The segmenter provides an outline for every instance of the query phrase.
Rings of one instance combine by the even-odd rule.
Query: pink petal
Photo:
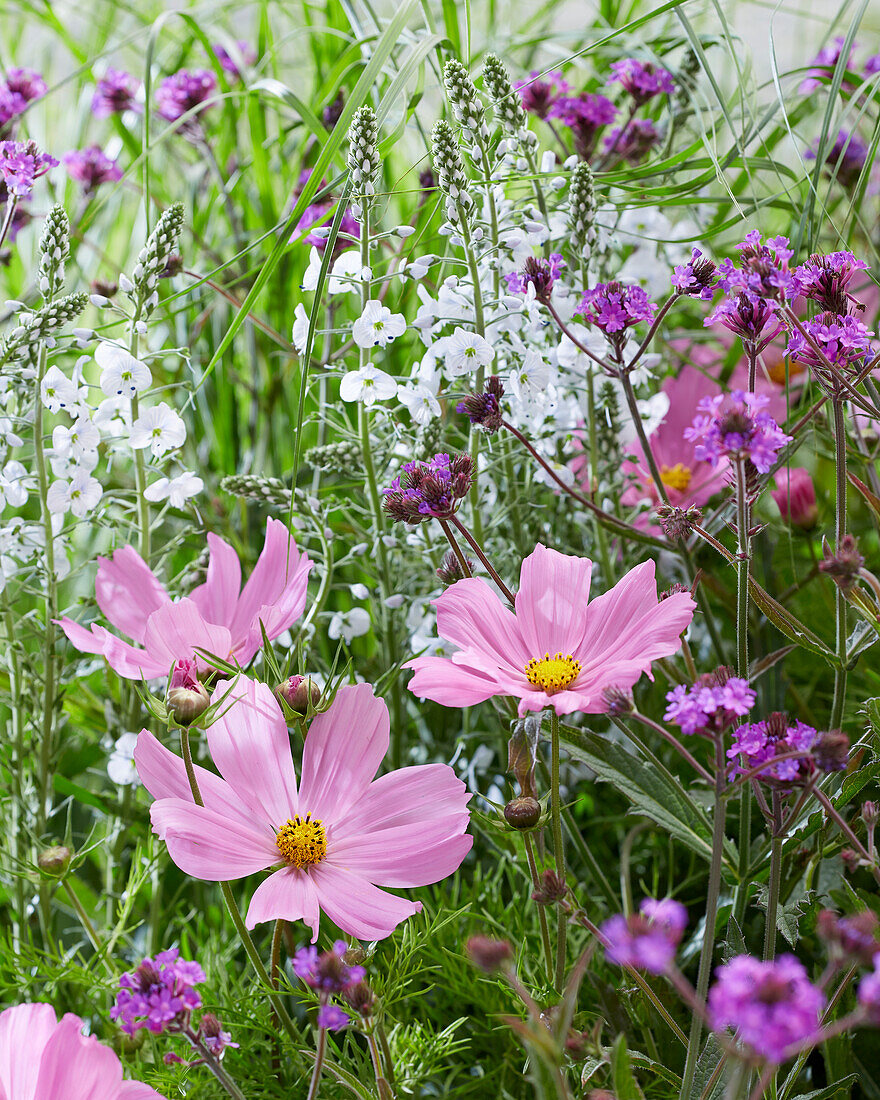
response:
[[[471,796],[465,785],[448,765],[438,763],[405,767],[386,774],[373,781],[366,791],[340,820],[334,823],[333,834],[336,844],[342,839],[377,830],[407,826],[417,829],[425,823],[446,819],[453,815],[463,814],[465,819],[469,816],[466,808]]]
[[[677,652],[681,644],[681,634],[692,621],[695,604],[689,593],[677,594],[661,602],[657,600],[653,561],[648,561],[634,568],[613,588],[591,603],[586,638],[577,656],[584,667],[572,690],[591,695],[597,706],[597,697],[606,686],[631,687],[643,672],[650,672],[651,661]]]
[[[207,742],[212,759],[225,779],[257,818],[276,828],[295,815],[298,808],[297,783],[292,760],[288,730],[279,705],[269,687],[241,675],[236,681],[221,681],[213,692],[212,703],[225,698],[219,716],[207,731]]]
[[[93,1036],[82,1036],[83,1021],[75,1015],[66,1014],[58,1024],[43,1052],[33,1100],[117,1100],[122,1083],[122,1070],[118,1057],[110,1048],[102,1044]]]
[[[575,653],[584,635],[591,579],[592,562],[586,558],[562,554],[539,543],[522,564],[519,590],[515,598],[516,620],[530,657],[539,659],[548,653],[552,656],[560,651],[565,655]]]
[[[241,568],[237,553],[226,541],[213,533],[208,533],[209,561],[206,582],[192,590],[191,597],[206,622],[229,627],[233,621],[241,585]]]
[[[133,753],[139,777],[154,799],[177,799],[192,803],[193,798],[183,759],[163,746],[149,730],[141,730]],[[252,828],[254,824],[253,814],[230,785],[214,773],[195,764],[194,770],[202,799],[210,810],[237,821],[243,828]]]
[[[42,1054],[57,1026],[55,1010],[51,1005],[39,1003],[16,1005],[0,1013],[0,1097],[11,1100],[33,1100]]]
[[[236,645],[236,654],[241,663],[247,663],[263,643],[259,623],[261,618],[270,639],[282,634],[301,614],[305,605],[308,576],[312,564],[307,555],[301,553],[288,529],[281,521],[269,518],[263,550],[239,598],[230,629]]]
[[[175,798],[155,801],[150,808],[154,832],[165,840],[171,858],[180,869],[194,877],[215,881],[239,878],[270,866],[281,858],[271,829],[250,825],[217,811]]]
[[[206,661],[195,652],[196,647],[221,658],[228,658],[231,653],[231,636],[228,627],[208,623],[203,619],[195,602],[187,597],[173,603],[169,603],[152,614],[146,626],[144,641],[147,652],[158,661],[163,661],[167,671],[178,658],[186,657],[198,659],[200,669],[208,668]]]
[[[408,688],[419,699],[428,699],[449,707],[467,707],[498,695],[519,694],[519,689],[512,689],[510,679],[485,674],[478,670],[462,667],[449,658],[426,656],[415,659],[404,666],[414,670],[415,674],[409,682]]]
[[[251,899],[246,916],[246,927],[250,929],[263,922],[279,919],[291,921],[301,920],[312,929],[312,942],[317,941],[320,912],[317,893],[312,879],[306,871],[292,867],[285,867],[271,875],[258,886]]]
[[[404,920],[421,911],[421,903],[408,901],[379,889],[355,873],[331,866],[326,861],[313,866],[311,873],[321,909],[343,931],[359,939],[372,940],[385,938]]]
[[[137,648],[109,633],[104,627],[94,624],[88,630],[66,618],[58,622],[73,645],[82,652],[102,654],[114,670],[122,677],[135,680],[148,679],[167,675],[172,662],[165,659],[164,655],[157,657],[144,649]]]
[[[145,624],[152,613],[171,601],[167,591],[134,548],[128,545],[116,550],[110,560],[99,556],[95,590],[98,606],[111,624],[136,642],[143,643]]]
[[[383,699],[375,697],[371,685],[363,683],[340,688],[330,708],[313,719],[305,740],[300,787],[300,805],[302,812],[309,812],[315,817],[336,822],[365,791],[387,752],[389,741],[389,714]]]
[[[473,837],[463,832],[469,822],[466,814],[450,820],[425,824],[417,831],[408,826],[378,830],[334,845],[332,856],[327,856],[326,865],[357,874],[375,885],[394,888],[406,888],[422,886],[440,881],[456,871],[473,845]]]
[[[521,674],[527,662],[534,654],[530,653],[524,642],[515,617],[486,582],[475,577],[455,582],[434,602],[437,609],[437,627],[439,636],[468,651],[475,650],[488,655],[495,666]]]
[[[150,1087],[143,1083],[131,1081],[125,1081],[122,1085],[118,1094],[118,1100],[166,1100],[160,1094]]]

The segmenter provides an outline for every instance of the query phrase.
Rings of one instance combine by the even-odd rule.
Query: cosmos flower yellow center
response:
[[[326,833],[321,820],[313,820],[308,813],[303,819],[298,814],[292,819],[288,819],[279,829],[276,838],[276,844],[281,855],[287,864],[301,869],[316,864],[326,857]]]
[[[570,655],[564,656],[561,652],[557,652],[552,658],[548,651],[542,659],[532,659],[525,667],[525,671],[528,681],[549,695],[554,694],[567,688],[575,681],[581,670],[581,664]]]
[[[688,489],[692,476],[692,472],[689,467],[681,463],[677,463],[671,467],[663,465],[660,472],[662,483],[668,487],[680,491],[684,491]]]

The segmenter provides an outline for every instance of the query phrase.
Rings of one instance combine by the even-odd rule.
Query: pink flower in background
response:
[[[0,1013],[0,1095],[5,1100],[164,1100],[160,1093],[142,1083],[123,1080],[122,1066],[115,1052],[94,1037],[82,1035],[83,1021],[75,1015],[65,1014],[59,1022],[52,1005],[40,1003],[17,1005]]]
[[[719,384],[691,366],[685,366],[676,377],[667,377],[660,388],[669,398],[669,408],[662,422],[649,438],[649,444],[672,506],[683,508],[702,505],[726,484],[727,459],[714,468],[709,462],[695,458],[695,443],[684,438],[684,431],[691,426],[699,401],[719,393]],[[656,504],[660,500],[640,444],[636,439],[631,446],[633,457],[625,459],[621,466],[621,472],[633,479],[621,499],[625,505],[634,505],[646,500]],[[642,527],[649,522],[649,516],[641,516]]]
[[[466,707],[499,695],[519,698],[519,715],[553,706],[559,715],[575,712],[602,713],[608,709],[602,691],[612,687],[628,689],[649,669],[653,660],[678,652],[681,634],[692,618],[695,605],[689,593],[677,594],[658,602],[654,561],[644,562],[625,575],[613,588],[588,604],[592,565],[590,559],[565,555],[540,544],[522,563],[520,588],[515,600],[515,614],[505,606],[488,583],[474,577],[455,582],[436,600],[438,635],[460,648],[451,658],[423,656],[406,665],[416,671],[408,686],[414,695],[452,707]]]
[[[818,519],[818,510],[814,485],[810,473],[805,469],[796,467],[780,469],[776,475],[777,490],[770,490],[770,494],[779,509],[782,518],[797,527],[807,530],[814,528]]]
[[[229,544],[212,533],[207,534],[210,557],[206,582],[193,590],[191,596],[174,601],[132,546],[121,547],[110,559],[100,558],[96,582],[96,601],[110,623],[137,644],[129,644],[96,623],[89,630],[65,617],[59,622],[70,641],[82,652],[103,654],[118,674],[131,680],[166,676],[174,663],[181,658],[197,659],[202,670],[208,667],[196,649],[246,665],[262,646],[261,622],[270,641],[286,631],[304,611],[311,560],[299,550],[283,522],[269,518],[264,546],[253,572],[242,589],[239,557]]]
[[[362,939],[382,939],[422,907],[377,887],[408,888],[437,882],[454,872],[473,845],[467,833],[469,793],[447,764],[407,767],[373,780],[389,746],[389,715],[384,701],[375,697],[369,684],[341,687],[329,709],[313,718],[306,736],[299,787],[294,769],[287,726],[270,687],[243,677],[217,685],[214,701],[229,693],[221,715],[206,731],[209,752],[223,778],[196,766],[203,807],[194,803],[182,760],[168,750],[146,729],[139,736],[134,756],[142,782],[157,800],[150,809],[154,830],[166,842],[171,858],[187,874],[211,881],[234,879],[282,865],[254,891],[246,916],[247,927],[273,919],[304,920],[317,940],[320,911],[346,933]]]

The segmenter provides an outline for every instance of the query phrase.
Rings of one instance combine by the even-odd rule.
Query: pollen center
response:
[[[526,665],[525,670],[528,681],[550,695],[554,694],[567,688],[575,681],[581,670],[581,664],[570,655],[564,656],[561,652],[557,652],[552,658],[548,651],[542,659],[533,659]]]
[[[689,467],[681,463],[677,463],[672,467],[663,465],[660,472],[661,480],[667,487],[680,491],[684,491],[688,489],[692,476],[692,472]]]
[[[293,819],[289,819],[277,830],[276,843],[281,855],[288,864],[298,868],[308,867],[323,860],[326,855],[326,834],[321,820],[313,820],[308,813],[303,819],[297,814]]]

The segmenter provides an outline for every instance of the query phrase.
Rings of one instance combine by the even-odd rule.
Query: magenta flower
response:
[[[762,394],[735,389],[729,396],[722,394],[701,400],[698,405],[700,413],[685,431],[685,438],[696,444],[694,451],[695,457],[717,467],[724,458],[749,459],[760,473],[767,473],[775,461],[779,450],[792,439],[781,428],[765,409],[770,399]]]
[[[791,332],[786,352],[792,359],[805,363],[821,374],[827,372],[826,360],[841,370],[851,370],[858,367],[865,356],[872,354],[872,331],[862,322],[852,315],[827,312],[804,322],[803,327],[824,355],[820,356],[800,330],[796,329]]]
[[[880,952],[874,956],[874,970],[861,979],[858,989],[858,1002],[868,1021],[880,1027]]]
[[[524,294],[546,304],[550,300],[555,281],[560,277],[561,268],[566,266],[564,259],[560,253],[552,253],[548,259],[543,258],[527,257],[522,269],[504,276],[508,289],[512,293]]]
[[[111,559],[100,558],[96,580],[96,598],[99,608],[114,627],[134,640],[133,646],[95,623],[88,630],[66,617],[59,622],[71,643],[82,652],[103,654],[118,674],[131,680],[165,676],[180,658],[196,659],[203,670],[209,667],[196,649],[246,665],[262,646],[261,623],[271,641],[288,629],[303,612],[311,560],[300,551],[283,522],[269,518],[264,547],[249,579],[241,590],[241,570],[237,554],[227,542],[212,533],[207,534],[210,556],[206,582],[194,589],[190,596],[174,601],[131,545],[116,550]]]
[[[809,753],[820,737],[816,729],[800,721],[790,723],[784,713],[774,712],[765,720],[740,726],[734,731],[731,748],[727,752],[728,759],[734,760],[739,756],[740,762],[732,767],[735,774],[743,774],[763,763],[769,765],[758,773],[761,779],[786,784],[805,781],[816,770]],[[773,763],[775,756],[787,755],[793,752],[804,753],[803,757],[785,759],[778,763]]]
[[[649,438],[649,444],[672,506],[684,508],[703,505],[725,485],[729,464],[726,459],[714,467],[707,460],[696,458],[694,442],[685,438],[684,431],[691,425],[700,400],[719,394],[719,384],[691,366],[684,366],[677,377],[667,377],[660,388],[669,398],[669,408],[662,421]],[[659,496],[640,444],[635,440],[630,447],[634,457],[623,460],[621,471],[631,482],[621,498],[623,504],[634,505],[646,500],[657,504]]]
[[[771,1062],[782,1063],[788,1056],[788,1048],[805,1041],[818,1039],[820,1028],[820,1014],[826,1000],[819,989],[811,983],[804,967],[793,955],[786,954],[773,961],[764,962],[747,955],[736,956],[716,970],[716,982],[709,994],[708,1006],[713,1029],[719,1031],[729,1027],[736,1031],[737,1037]]]
[[[635,119],[623,128],[613,128],[604,139],[605,156],[613,156],[629,164],[636,165],[642,162],[654,147],[660,143],[663,134],[650,119]]]
[[[663,720],[675,723],[686,735],[720,733],[738,718],[748,714],[755,701],[755,693],[746,679],[727,676],[726,671],[719,670],[715,673],[706,674],[692,685],[680,684],[666,694],[668,705]]]
[[[710,301],[717,287],[716,274],[716,264],[710,259],[704,256],[700,249],[693,247],[691,260],[675,267],[671,280],[672,287],[681,294]]]
[[[0,1094],[7,1100],[141,1100],[165,1100],[154,1089],[142,1083],[123,1080],[122,1066],[115,1052],[94,1037],[82,1035],[83,1021],[73,1014],[67,1014],[59,1021],[51,1004],[29,1003],[10,1008],[0,1013]]]
[[[659,900],[646,898],[640,903],[639,912],[627,918],[619,913],[602,924],[601,931],[605,940],[606,955],[609,961],[618,965],[644,969],[654,974],[662,974],[670,968],[687,923],[687,912],[682,904],[669,898]]]
[[[632,58],[628,58],[611,64],[612,75],[607,83],[620,82],[638,104],[644,104],[658,94],[672,95],[676,90],[671,73],[650,63],[644,63]]]
[[[850,187],[856,183],[865,165],[868,155],[868,148],[857,134],[841,129],[830,148],[826,147],[823,166],[830,177],[835,178],[844,187]],[[821,140],[817,138],[809,149],[804,152],[805,159],[816,160]]]
[[[140,105],[135,101],[141,83],[134,76],[124,71],[109,68],[104,77],[98,80],[91,106],[92,113],[97,117],[108,117],[113,114],[120,114],[128,110],[140,110]]]
[[[157,110],[160,116],[170,122],[174,122],[188,112],[198,108],[197,114],[201,114],[206,107],[200,106],[214,94],[217,84],[215,75],[207,70],[180,70],[162,81],[157,90],[155,98]]]
[[[180,1030],[187,1026],[193,1011],[201,1006],[201,997],[194,986],[205,981],[205,975],[199,963],[180,959],[178,950],[173,948],[157,954],[155,958],[145,958],[134,972],[123,974],[119,980],[120,990],[110,1014],[111,1018],[119,1023],[123,1031],[130,1035],[145,1027],[156,1035],[168,1030]]]
[[[63,161],[70,177],[79,182],[86,193],[90,193],[103,183],[117,182],[123,178],[123,172],[114,159],[106,155],[98,145],[92,145],[83,150],[73,150],[64,155]]]
[[[253,66],[257,59],[256,50],[245,40],[237,40],[235,44],[237,52],[237,57],[233,57],[221,43],[212,44],[212,49],[223,70],[236,78],[241,79],[242,75],[239,65],[239,59],[246,66]]]
[[[379,888],[410,888],[437,882],[456,871],[473,842],[467,833],[469,793],[447,764],[407,767],[372,780],[389,746],[389,715],[384,701],[375,697],[369,684],[341,687],[329,709],[313,718],[306,737],[299,786],[294,770],[288,731],[278,703],[269,687],[241,676],[236,682],[217,684],[215,701],[227,696],[221,716],[206,730],[209,752],[223,778],[202,768],[195,768],[205,806],[194,803],[182,759],[168,751],[147,729],[140,733],[134,755],[141,781],[157,800],[150,809],[154,830],[166,843],[172,860],[186,873],[212,882],[237,878],[278,867],[253,893],[245,920],[248,927],[274,919],[303,920],[317,940],[320,910],[346,933],[362,939],[382,939],[422,907]]]
[[[625,285],[618,282],[611,282],[607,284],[600,283],[584,291],[581,302],[575,309],[575,314],[582,314],[587,325],[595,325],[613,342],[624,339],[621,335],[627,329],[639,323],[651,321],[657,308],[648,298],[643,288],[633,285]]]
[[[58,161],[50,155],[40,150],[34,141],[19,142],[13,141],[2,141],[0,145],[0,178],[7,188],[9,193],[19,198],[28,196],[32,192],[36,179],[46,173],[50,168],[58,165]]]
[[[542,119],[548,117],[555,103],[571,89],[559,71],[551,71],[543,75],[533,70],[528,81],[520,81],[515,84],[515,90],[519,92],[524,109]]]
[[[818,522],[818,509],[814,485],[810,474],[805,468],[791,467],[780,469],[776,475],[777,490],[770,490],[770,494],[777,506],[782,518],[791,524],[804,530],[811,530]]]
[[[416,671],[408,686],[414,695],[452,707],[468,707],[498,695],[519,698],[519,715],[553,706],[559,716],[574,712],[603,713],[609,709],[602,692],[608,688],[630,689],[644,672],[650,676],[651,661],[678,652],[681,634],[692,619],[695,603],[689,594],[676,594],[661,602],[657,598],[654,561],[647,561],[634,568],[615,586],[588,605],[592,566],[590,559],[565,555],[539,544],[523,562],[514,613],[505,606],[488,583],[474,577],[454,582],[435,602],[439,636],[460,648],[451,658],[422,656],[406,665]]]
[[[811,92],[822,86],[822,81],[830,79],[843,51],[845,40],[844,36],[837,36],[830,45],[823,47],[816,57],[812,59],[805,78],[799,86],[799,92],[804,93]],[[854,55],[857,45],[854,41],[850,48],[845,67],[848,69],[852,68]],[[845,81],[842,87],[846,87]]]

